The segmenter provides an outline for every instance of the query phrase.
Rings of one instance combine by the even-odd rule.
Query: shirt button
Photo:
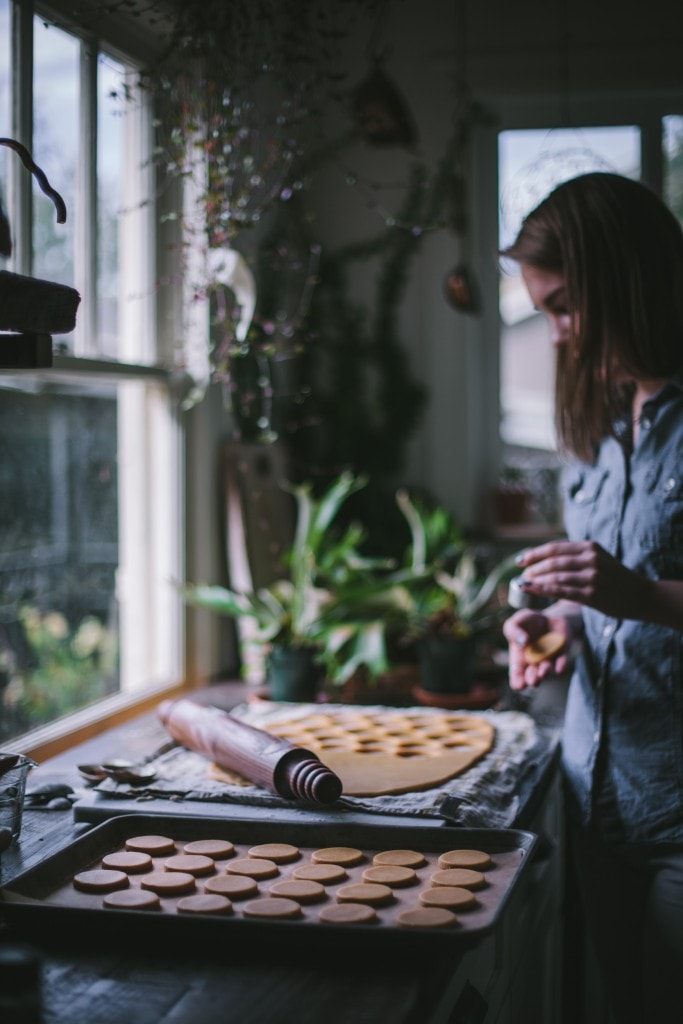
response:
[[[579,489],[574,495],[574,499],[577,503],[581,503],[585,500],[586,494],[583,489]]]
[[[615,628],[613,624],[608,624],[603,627],[602,634],[604,637],[608,638],[614,634]]]
[[[646,430],[652,426],[652,420],[648,417],[642,417],[640,421],[641,427]]]
[[[676,479],[670,476],[664,483],[663,487],[664,491],[668,493],[674,489],[676,485]]]

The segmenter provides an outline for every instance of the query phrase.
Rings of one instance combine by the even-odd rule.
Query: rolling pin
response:
[[[160,720],[173,739],[182,745],[211,759],[220,767],[234,771],[286,799],[299,800],[317,804],[331,804],[342,794],[342,783],[338,776],[322,763],[314,753],[248,724],[241,722],[226,712],[215,707],[200,705],[187,698],[161,701],[157,709]]]

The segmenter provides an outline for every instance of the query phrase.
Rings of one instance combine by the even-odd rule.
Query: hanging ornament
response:
[[[470,314],[479,312],[479,304],[476,286],[470,271],[466,264],[460,263],[454,267],[446,277],[444,284],[444,292],[449,303],[456,311]]]
[[[416,145],[417,134],[412,116],[406,101],[400,91],[383,70],[379,58],[375,58],[374,67],[355,90],[352,101],[352,113],[357,126],[362,136],[373,145],[394,145],[412,149]]]

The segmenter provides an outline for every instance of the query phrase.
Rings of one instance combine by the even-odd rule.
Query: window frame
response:
[[[184,413],[182,404],[191,385],[188,376],[174,369],[172,325],[179,312],[179,297],[172,290],[149,287],[136,323],[122,320],[120,334],[138,339],[138,352],[120,352],[121,359],[100,358],[97,348],[96,276],[85,269],[96,265],[96,230],[83,229],[76,242],[80,250],[75,285],[82,299],[73,336],[74,354],[54,352],[52,369],[40,371],[10,371],[34,378],[100,380],[115,384],[144,381],[153,385],[134,413],[147,429],[138,475],[149,480],[147,522],[164,524],[164,530],[149,529],[147,540],[152,551],[129,551],[132,562],[143,552],[166,580],[182,581],[189,556],[190,565],[208,564],[214,556],[204,528],[188,553],[187,523],[197,523],[203,514],[190,506],[202,496],[186,498],[186,457],[197,458],[197,445],[205,444],[207,410]],[[81,224],[96,224],[97,194],[97,162],[95,122],[97,111],[97,57],[100,50],[132,69],[148,60],[158,39],[137,22],[132,28],[123,17],[96,16],[98,34],[77,24],[66,13],[72,5],[45,5],[19,0],[9,0],[12,35],[12,136],[31,149],[33,96],[32,81],[34,16],[44,17],[47,22],[79,38],[81,49],[80,135],[92,144],[80,147],[78,203],[82,205]],[[157,652],[171,648],[166,660],[171,670],[163,680],[129,689],[3,744],[5,750],[14,747],[38,759],[50,756],[141,711],[154,707],[162,695],[180,691],[210,671],[216,646],[215,631],[204,628],[207,656],[188,660],[187,626],[193,624],[178,593],[151,602],[149,588],[142,590],[128,617],[146,641],[136,649],[140,673]],[[125,266],[129,281],[152,283],[177,269],[176,258],[169,254],[169,228],[160,228],[163,202],[145,201],[155,194],[151,155],[153,148],[153,113],[150,102],[142,102],[134,118],[127,117],[128,152],[141,174],[126,175],[126,208],[133,210]],[[8,208],[12,213],[13,254],[6,269],[31,277],[33,177],[13,159],[8,166]],[[197,655],[202,638],[192,637],[189,648]],[[148,588],[157,577],[146,573]],[[129,444],[136,444],[133,427]]]
[[[480,275],[481,315],[466,326],[472,359],[468,373],[471,399],[468,403],[469,436],[472,440],[464,486],[472,496],[473,505],[479,505],[479,521],[488,522],[494,528],[488,499],[499,479],[504,460],[504,445],[500,432],[501,410],[499,282],[498,264],[495,255],[498,245],[498,134],[510,130],[547,129],[550,124],[562,128],[637,125],[641,133],[641,180],[661,195],[663,187],[663,117],[683,111],[683,91],[660,90],[650,93],[588,93],[572,96],[570,124],[568,120],[566,96],[550,93],[538,97],[492,96],[484,100],[489,117],[486,122],[475,126],[472,137],[470,219],[472,226],[472,260]],[[491,410],[498,410],[498,416],[491,416]]]

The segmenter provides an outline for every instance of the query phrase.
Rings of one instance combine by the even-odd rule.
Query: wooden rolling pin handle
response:
[[[214,707],[202,706],[188,699],[161,701],[157,710],[160,719],[169,733],[177,742],[210,758],[219,766],[236,772],[286,799],[295,799],[321,804],[333,803],[342,793],[342,781],[311,752],[248,724],[241,722],[226,712]]]
[[[288,790],[291,798],[307,801],[318,804],[334,803],[342,794],[342,781],[309,750],[293,746],[291,751],[282,758],[275,770],[274,776],[276,788],[281,795],[285,795],[284,791]]]

